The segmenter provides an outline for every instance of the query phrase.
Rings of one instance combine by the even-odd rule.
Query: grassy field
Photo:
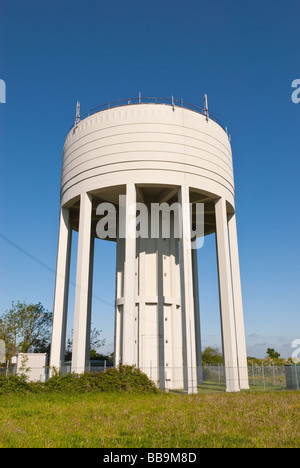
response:
[[[138,394],[61,394],[53,392],[48,394],[0,395],[0,447],[19,448],[25,447],[32,448],[52,447],[59,448],[91,447],[120,448],[151,448],[258,447],[267,448],[276,447],[295,448],[300,446],[300,392],[285,391],[258,393],[246,392],[236,394],[212,393],[190,396],[175,394],[142,395]]]

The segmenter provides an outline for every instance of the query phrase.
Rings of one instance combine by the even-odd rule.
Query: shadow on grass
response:
[[[199,394],[204,393],[225,392],[226,392],[225,382],[206,381],[199,385],[198,386],[198,392]],[[184,394],[184,390],[182,389],[178,389],[176,390],[170,390],[170,393],[183,394]]]
[[[225,384],[224,382],[206,381],[202,383],[204,384],[198,385],[198,389],[199,393],[220,392],[225,392],[226,390]]]

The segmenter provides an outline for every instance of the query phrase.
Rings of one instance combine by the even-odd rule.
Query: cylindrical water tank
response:
[[[224,359],[227,375],[227,389],[234,392],[239,388],[247,388],[247,376],[243,377],[242,366],[246,361],[235,220],[235,195],[231,147],[228,135],[220,123],[206,111],[181,103],[140,100],[135,103],[121,102],[111,107],[95,109],[92,113],[77,121],[68,134],[64,145],[61,184],[61,218],[58,257],[58,272],[67,279],[69,268],[70,232],[74,229],[79,231],[77,269],[77,282],[81,284],[76,290],[74,320],[74,348],[72,360],[72,370],[83,372],[88,359],[91,306],[91,286],[94,238],[99,237],[99,223],[111,205],[114,219],[110,221],[109,240],[117,241],[115,342],[116,365],[121,363],[137,365],[164,389],[184,387],[188,393],[195,393],[201,378],[201,347],[198,290],[197,260],[190,237],[190,228],[198,237],[216,232]],[[58,362],[63,353],[64,338],[58,337],[65,332],[67,283],[57,276],[55,299],[52,363]],[[159,235],[151,236],[155,230],[151,210],[154,205],[168,208],[161,211],[162,222],[167,217],[174,229],[177,224],[182,228],[181,236],[177,233],[166,236],[162,227],[158,228]],[[130,239],[128,227],[131,221],[137,222],[136,211],[142,205],[147,208],[147,235],[137,235],[135,240]],[[176,205],[190,205],[191,209],[180,215],[172,208]],[[202,204],[203,216],[200,223],[198,216],[198,204]],[[122,196],[126,199],[123,214]],[[202,232],[198,229],[202,222]]]

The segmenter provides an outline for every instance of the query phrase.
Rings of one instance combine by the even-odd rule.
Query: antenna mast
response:
[[[81,102],[77,101],[76,108],[76,114],[75,125],[79,125],[78,124],[80,120],[80,103]]]
[[[208,105],[207,95],[205,93],[204,98],[204,114],[206,117],[207,122],[209,120]]]

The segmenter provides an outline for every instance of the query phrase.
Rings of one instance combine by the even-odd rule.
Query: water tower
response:
[[[140,98],[106,104],[92,110],[80,118],[78,108],[75,123],[68,134],[64,145],[61,184],[61,202],[54,312],[50,365],[60,368],[64,361],[71,243],[72,230],[78,231],[78,251],[73,336],[72,372],[85,372],[89,359],[94,244],[105,222],[108,232],[107,240],[116,242],[117,255],[115,313],[115,364],[135,365],[145,372],[164,389],[183,388],[186,393],[196,393],[202,374],[197,252],[191,232],[204,236],[216,232],[216,238],[223,351],[227,391],[233,392],[248,387],[248,379],[236,226],[234,184],[231,147],[227,131],[208,111],[206,99],[203,109],[172,99]],[[198,226],[197,209],[202,206],[202,226]],[[153,209],[155,207],[159,224],[154,226]],[[143,230],[137,220],[142,212],[144,221]],[[169,221],[170,229],[164,232],[163,221]],[[140,234],[132,235],[133,225]],[[189,206],[178,213],[175,209]]]

